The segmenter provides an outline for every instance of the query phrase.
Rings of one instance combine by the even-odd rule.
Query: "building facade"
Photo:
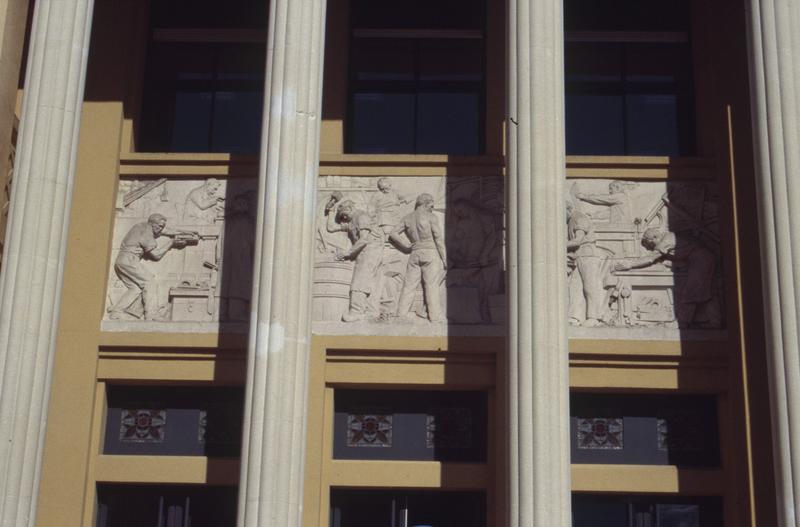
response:
[[[0,525],[83,526],[534,527],[797,527],[800,358],[798,287],[800,129],[798,3],[787,0],[508,0],[414,0],[398,3],[357,0],[157,0],[7,0],[0,4],[0,147],[5,225],[0,273]]]

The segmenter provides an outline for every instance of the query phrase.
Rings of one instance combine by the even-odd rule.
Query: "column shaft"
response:
[[[17,527],[34,523],[52,365],[54,354],[72,189],[91,22],[92,0],[40,0],[36,5],[31,33],[13,191],[7,229],[4,263],[0,277],[0,501],[0,525]]]
[[[768,361],[772,415],[777,504],[780,527],[800,527],[800,438],[800,60],[800,3],[793,0],[749,0],[748,21],[749,25],[751,100],[754,134],[759,225],[761,246]]]
[[[306,422],[307,374],[310,345],[310,308],[313,262],[314,192],[318,170],[322,69],[324,45],[325,0],[272,0],[268,33],[264,115],[259,176],[259,196],[253,302],[248,353],[248,370],[238,525],[250,527],[301,527]]]
[[[566,234],[563,75],[563,29],[561,0],[509,0],[508,49],[508,181],[507,188],[508,226],[508,278],[509,326],[508,344],[509,392],[509,524],[513,527],[567,527],[571,526],[568,415],[568,355],[566,331],[566,280],[564,275]]]

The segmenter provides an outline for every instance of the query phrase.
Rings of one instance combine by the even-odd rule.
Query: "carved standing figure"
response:
[[[187,245],[185,241],[174,238],[170,238],[168,243],[159,246],[156,239],[162,235],[166,235],[165,230],[167,220],[162,214],[151,214],[147,221],[134,225],[123,238],[119,252],[114,265],[114,270],[127,289],[120,299],[108,309],[110,319],[119,319],[124,311],[135,316],[129,309],[133,303],[141,297],[144,310],[144,319],[153,320],[157,318],[157,306],[152,282],[155,276],[143,266],[142,262],[144,258],[159,260],[172,248],[181,248]]]
[[[688,234],[678,234],[655,227],[650,227],[643,232],[641,244],[652,253],[637,258],[620,261],[614,264],[614,271],[622,271],[649,266],[661,260],[668,260],[685,266],[687,277],[675,298],[675,316],[680,327],[690,326],[699,307],[712,303],[714,299],[713,287],[716,264],[716,256],[700,239]],[[711,325],[719,324],[720,315],[710,308]]]
[[[606,295],[603,283],[603,268],[607,258],[596,245],[595,233],[591,219],[585,214],[577,210],[572,202],[568,201],[566,205],[568,238],[567,243],[570,303],[568,316],[570,324],[591,327],[599,326],[604,317],[606,309]]]
[[[439,290],[446,267],[446,256],[443,233],[437,217],[433,213],[434,199],[430,194],[425,193],[418,195],[414,211],[403,218],[390,235],[390,239],[405,252],[410,254],[407,265],[403,287],[398,304],[398,317],[409,317],[417,287],[422,283],[429,320],[433,322],[440,322],[444,320],[439,294]],[[401,237],[404,232],[411,244],[407,244]]]
[[[247,320],[249,313],[249,307],[252,290],[252,283],[255,237],[255,220],[251,214],[252,194],[245,192],[235,197],[225,225],[225,231],[228,238],[224,244],[222,296],[225,300],[225,312],[229,320]]]
[[[410,200],[393,189],[393,185],[391,179],[382,176],[377,182],[378,193],[374,197],[372,201],[372,206],[374,209],[378,226],[388,235],[400,221],[399,215],[401,206],[410,202]]]
[[[382,256],[384,240],[383,232],[366,212],[356,209],[354,202],[350,200],[340,201],[342,197],[340,193],[334,193],[324,208],[328,219],[326,226],[328,232],[346,232],[352,245],[348,251],[342,252],[337,249],[337,261],[350,260],[354,261],[353,275],[350,287],[350,298],[349,311],[342,316],[342,322],[353,322],[362,320],[368,316],[379,316],[379,306],[382,287]],[[335,206],[336,212],[332,213]]]
[[[483,322],[491,322],[489,299],[490,295],[501,291],[502,273],[501,260],[502,256],[501,235],[496,228],[495,219],[490,213],[465,199],[456,199],[451,206],[452,212],[451,216],[452,221],[448,228],[449,251],[450,265],[448,272],[448,284],[476,286],[478,293],[480,316]]]

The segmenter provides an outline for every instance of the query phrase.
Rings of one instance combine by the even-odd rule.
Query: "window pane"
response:
[[[351,0],[351,7],[353,28],[412,28],[435,29],[482,29],[484,22],[484,2],[480,0],[407,0],[403,2],[386,2],[371,0]]]
[[[689,0],[565,0],[564,5],[565,30],[642,31],[674,31],[689,30]]]
[[[638,494],[630,495],[603,495],[573,494],[572,505],[573,527],[722,527],[721,512],[722,499],[716,497],[698,497],[684,496],[676,497]]]
[[[480,82],[483,77],[483,40],[452,39],[454,40],[420,40],[420,81],[467,81]]]
[[[355,79],[359,81],[414,81],[415,59],[414,41],[408,40],[364,39],[357,39],[354,43],[353,52],[351,58]]]
[[[486,392],[455,391],[445,392],[438,391],[350,390],[336,390],[335,395],[335,407],[333,453],[335,459],[448,461],[461,462],[483,462],[486,458]]]
[[[221,80],[249,80],[260,86],[263,82],[265,67],[265,46],[256,44],[239,45],[235,44],[227,44],[218,46],[217,53],[217,78]]]
[[[208,92],[176,92],[175,97],[175,106],[170,151],[181,152],[203,152],[209,150],[209,133],[211,124],[212,94]]]
[[[484,527],[486,523],[486,498],[484,492],[423,491],[401,490],[388,491],[380,490],[368,490],[332,489],[330,497],[331,509],[330,527],[392,527],[399,526],[420,527]]]
[[[626,464],[647,465],[674,465],[686,467],[710,467],[719,466],[719,444],[717,422],[716,400],[714,396],[696,395],[678,395],[573,393],[570,398],[572,458],[573,463]]]
[[[215,96],[213,137],[212,138],[212,151],[219,152],[246,153],[255,153],[259,151],[263,93],[256,91],[248,92],[217,92]]]
[[[571,85],[580,86],[574,83],[620,83],[622,79],[623,59],[623,49],[621,44],[615,43],[585,43],[567,42],[565,46],[565,81]]]
[[[578,500],[578,499],[573,500],[572,515],[573,518],[572,527],[626,527],[629,525],[628,520],[628,506],[625,502],[602,501],[594,501],[586,498]]]
[[[699,505],[661,504],[656,506],[657,516],[657,523],[658,527],[700,527],[700,509]]]
[[[260,135],[261,110],[263,95],[263,74],[265,66],[265,46],[257,44],[154,43],[149,52],[139,147],[143,151],[200,152],[214,151],[248,153],[257,152]]]
[[[480,124],[479,119],[480,112],[479,108],[480,100],[477,93],[420,93],[418,98],[417,113],[417,153],[426,154],[477,155],[479,151]]]
[[[415,98],[414,94],[394,93],[354,93],[352,105],[353,133],[352,149],[354,153],[414,153],[414,132]]]
[[[690,67],[691,62],[690,51],[688,44],[655,44],[631,43],[626,46],[625,55],[625,65],[626,81],[631,82],[660,83],[670,83],[676,90],[680,86],[686,85],[691,78]]]
[[[623,100],[621,95],[566,94],[566,146],[568,154],[593,155],[619,155],[625,152],[623,113]]]
[[[191,486],[181,485],[147,485],[99,484],[97,494],[98,502],[97,527],[216,527],[234,525],[236,520],[237,494],[236,487]]]
[[[678,139],[679,132],[678,127],[677,96],[673,94],[631,94],[626,96],[626,118],[628,142],[627,153],[631,155],[663,155],[676,156],[680,154]]]
[[[109,386],[107,390],[108,406],[105,421],[105,435],[103,453],[113,455],[174,455],[189,456],[234,457],[239,455],[241,435],[242,398],[243,394],[240,388],[213,388],[138,386]]]
[[[481,527],[485,525],[485,499],[482,493],[468,492],[427,492],[409,492],[407,496],[408,526],[453,527]]]
[[[220,8],[221,4],[216,0],[161,0],[152,3],[151,9],[153,10],[152,21],[155,28],[266,28],[268,13],[268,4],[260,0],[227,0],[224,4],[224,9]]]

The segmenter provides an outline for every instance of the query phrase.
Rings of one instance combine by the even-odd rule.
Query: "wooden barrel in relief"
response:
[[[312,293],[312,321],[339,321],[349,306],[349,295],[353,272],[353,262],[324,261],[315,263]]]

